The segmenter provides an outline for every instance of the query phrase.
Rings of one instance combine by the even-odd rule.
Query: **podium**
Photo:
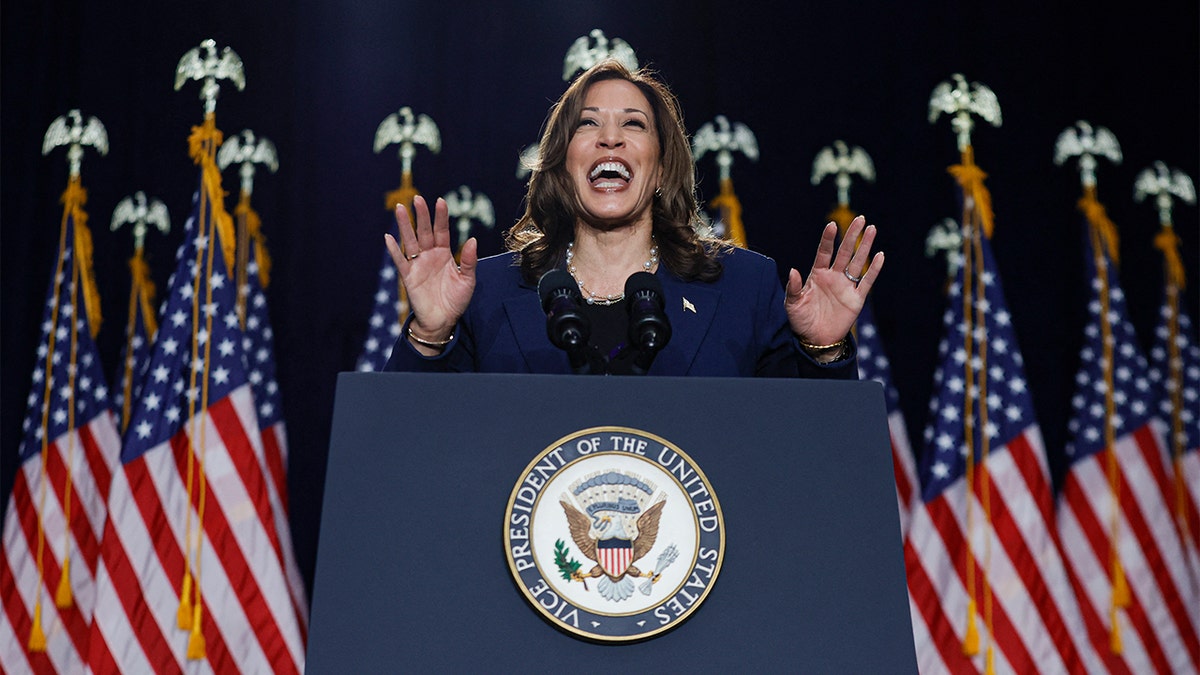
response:
[[[893,471],[882,387],[874,382],[770,379],[467,374],[341,373],[338,380],[312,600],[306,671],[310,673],[487,672],[574,670],[582,667],[647,672],[916,672]],[[504,541],[506,507],[522,473],[539,452],[582,428],[628,427],[671,440],[702,469],[719,500],[726,540],[722,567],[702,605],[671,630],[633,643],[598,642],[559,630],[535,610],[510,572]]]

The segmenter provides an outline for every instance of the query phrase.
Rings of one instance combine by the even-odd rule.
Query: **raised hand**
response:
[[[837,225],[831,221],[824,229],[813,265],[806,282],[795,268],[791,269],[786,287],[785,307],[792,330],[802,341],[811,345],[828,345],[838,342],[850,332],[864,304],[867,294],[878,276],[884,263],[884,253],[877,252],[867,268],[871,247],[876,235],[875,225],[865,226],[865,217],[859,216],[852,221],[834,257],[834,248],[837,232]]]
[[[396,206],[396,217],[400,234],[399,242],[389,234],[385,236],[386,246],[399,272],[415,317],[410,329],[420,340],[437,343],[449,339],[458,320],[466,310],[475,286],[475,268],[477,261],[477,241],[472,236],[463,246],[457,263],[452,249],[447,205],[443,199],[437,199],[432,223],[426,201],[420,195],[412,201],[417,223],[413,228],[407,209],[402,205]]]

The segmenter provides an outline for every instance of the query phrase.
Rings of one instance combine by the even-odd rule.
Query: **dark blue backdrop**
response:
[[[257,174],[254,197],[274,263],[269,294],[291,450],[291,500],[297,553],[307,578],[312,578],[335,376],[353,367],[365,334],[387,221],[382,195],[400,184],[396,147],[372,153],[375,128],[404,104],[436,120],[444,140],[441,155],[417,151],[415,186],[428,196],[438,196],[465,184],[488,195],[496,207],[497,229],[481,233],[481,253],[499,252],[499,232],[518,216],[524,189],[515,175],[517,152],[536,138],[549,105],[563,89],[562,58],[574,39],[596,27],[627,42],[676,89],[691,132],[721,113],[754,129],[763,155],[756,164],[739,158],[733,174],[751,247],[807,272],[821,227],[836,199],[833,185],[808,182],[815,153],[838,138],[869,151],[878,180],[852,189],[851,204],[878,225],[888,264],[872,300],[915,442],[924,426],[943,305],[944,262],[923,255],[927,230],[958,210],[947,166],[959,160],[948,121],[927,122],[929,93],[955,71],[992,88],[1003,107],[1003,127],[976,129],[976,161],[988,174],[996,215],[994,244],[1051,461],[1057,471],[1066,434],[1087,289],[1083,273],[1077,173],[1052,163],[1057,134],[1080,118],[1111,129],[1122,143],[1126,162],[1099,170],[1099,196],[1121,231],[1122,279],[1142,341],[1149,342],[1160,297],[1161,257],[1150,243],[1159,226],[1153,206],[1132,201],[1134,176],[1159,159],[1198,178],[1198,15],[1196,2],[1141,3],[1133,10],[1048,2],[819,3],[691,2],[324,2],[96,3],[29,0],[3,3],[0,75],[2,194],[0,428],[0,498],[7,502],[34,360],[44,293],[55,253],[67,170],[63,149],[43,158],[41,140],[50,121],[75,106],[106,124],[112,149],[106,158],[89,152],[83,165],[105,321],[98,339],[110,373],[115,370],[127,308],[129,230],[107,229],[116,202],[140,189],[168,204],[176,229],[166,237],[148,234],[147,253],[161,293],[198,175],[186,152],[190,126],[203,120],[197,82],[173,91],[174,69],[183,53],[210,37],[244,58],[247,88],[222,87],[216,122],[228,137],[247,127],[272,140],[279,150],[280,171]],[[1188,307],[1197,316],[1197,208],[1179,204],[1174,212],[1189,278]],[[710,155],[699,164],[702,197],[717,194],[717,170]],[[224,185],[236,195],[237,175],[230,170]]]

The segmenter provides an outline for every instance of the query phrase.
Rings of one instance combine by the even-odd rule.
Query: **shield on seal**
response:
[[[633,556],[632,541],[615,537],[597,541],[597,562],[611,578],[618,579],[623,576],[629,566],[632,562]]]

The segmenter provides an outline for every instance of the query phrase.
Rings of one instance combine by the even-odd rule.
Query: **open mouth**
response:
[[[625,187],[632,178],[632,174],[628,167],[622,162],[613,160],[605,160],[596,164],[587,175],[594,189],[617,189]]]

